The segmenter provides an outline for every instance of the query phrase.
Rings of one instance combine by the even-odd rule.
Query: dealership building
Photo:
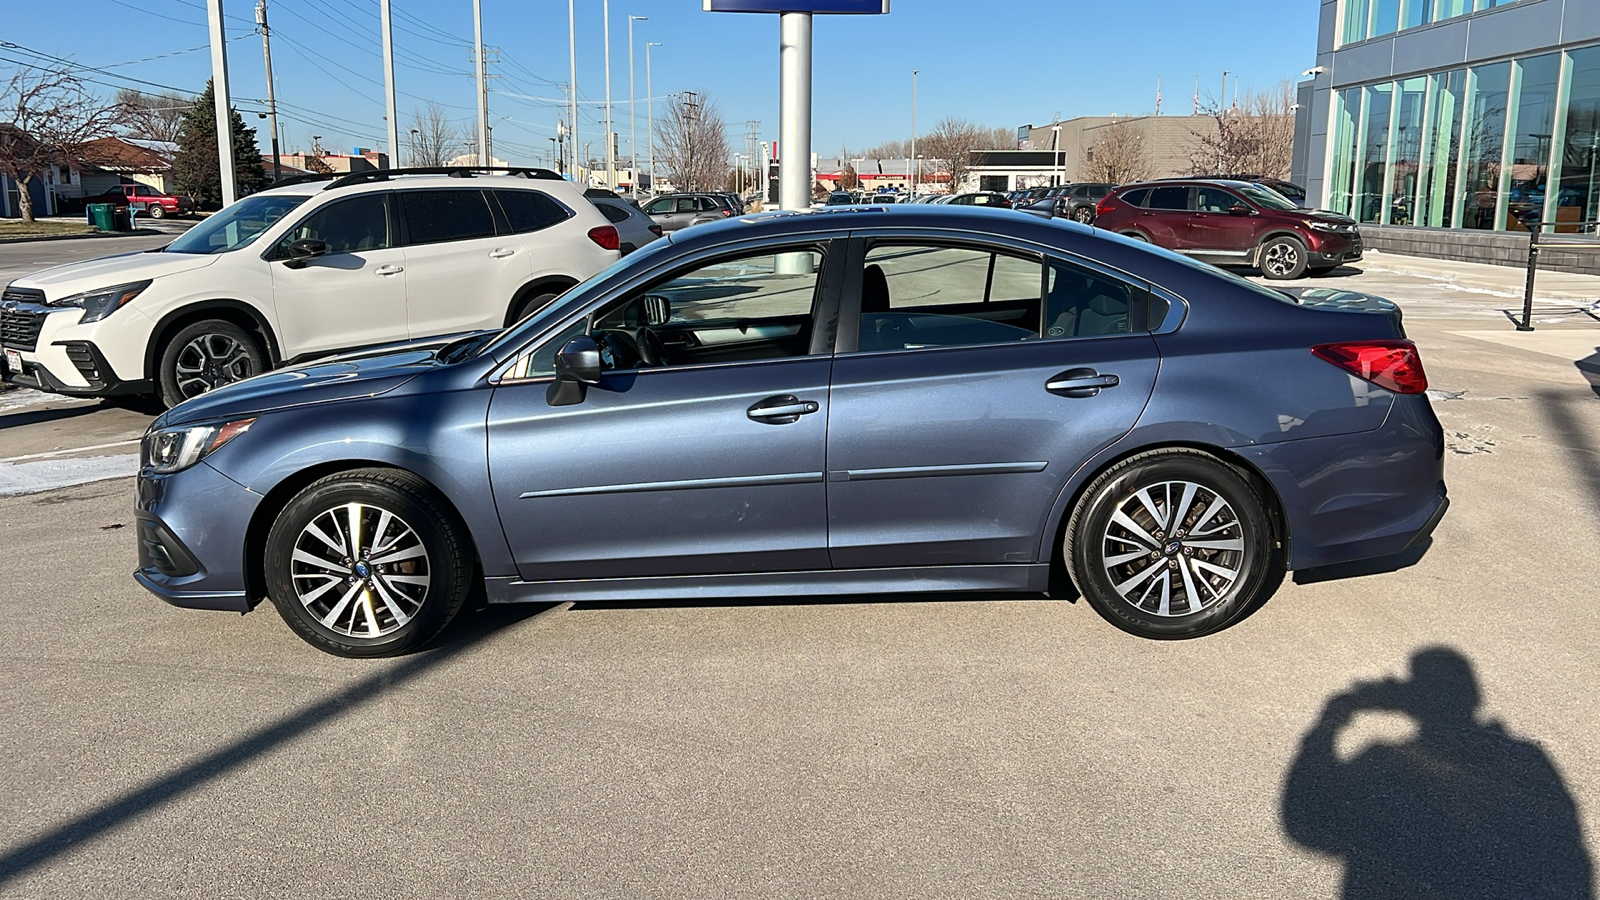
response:
[[[1483,259],[1526,252],[1529,220],[1560,223],[1554,230],[1575,231],[1600,215],[1600,0],[1323,0],[1315,65],[1299,88],[1294,172],[1316,205],[1357,217],[1373,245],[1463,259]]]

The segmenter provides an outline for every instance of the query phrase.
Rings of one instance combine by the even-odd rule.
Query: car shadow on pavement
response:
[[[29,841],[0,850],[0,888],[37,868],[188,793],[256,763],[259,758],[356,709],[395,692],[498,631],[547,612],[559,605],[542,603],[499,606],[468,606],[434,643],[422,651],[395,660],[349,661],[349,665],[378,667],[372,674],[259,728],[223,746],[50,829]]]
[[[1345,866],[1342,896],[1347,899],[1400,897],[1593,898],[1593,864],[1585,845],[1576,804],[1555,765],[1536,742],[1512,736],[1500,723],[1479,718],[1480,692],[1471,662],[1454,648],[1432,647],[1412,655],[1409,679],[1360,682],[1329,700],[1316,724],[1306,734],[1283,787],[1281,814],[1286,833],[1299,845],[1341,861]],[[1415,723],[1415,737],[1402,741],[1376,740],[1344,756],[1339,736],[1371,713],[1405,716]]]
[[[1600,434],[1588,427],[1580,409],[1574,408],[1581,405],[1591,407],[1590,422],[1598,420],[1592,414],[1594,410],[1586,397],[1580,400],[1569,392],[1546,391],[1535,395],[1549,422],[1555,429],[1560,445],[1571,450],[1577,464],[1579,481],[1588,493],[1591,509],[1600,509]],[[1600,395],[1600,385],[1592,385],[1596,393]],[[1600,371],[1590,377],[1600,378]],[[1577,363],[1581,368],[1588,360]]]
[[[80,404],[62,407],[26,408],[6,413],[0,413],[0,429],[20,427],[68,419],[97,412],[102,408],[96,404]]]
[[[1596,351],[1593,355],[1577,361],[1574,364],[1585,377],[1596,396],[1600,398],[1600,347],[1596,347]]]

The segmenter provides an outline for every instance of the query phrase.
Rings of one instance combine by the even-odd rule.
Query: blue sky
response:
[[[919,69],[917,122],[924,133],[944,116],[964,117],[990,127],[1048,123],[1055,115],[1146,114],[1154,110],[1157,75],[1162,76],[1163,113],[1189,113],[1197,74],[1205,99],[1221,91],[1223,70],[1235,72],[1242,91],[1295,79],[1314,62],[1316,0],[1125,0],[1107,3],[1084,0],[895,0],[889,16],[817,16],[815,28],[814,149],[826,155],[910,136],[912,71]],[[634,26],[641,149],[645,140],[645,41],[662,42],[652,53],[655,97],[689,89],[705,94],[720,108],[736,150],[742,149],[747,120],[758,120],[761,139],[775,139],[778,125],[778,20],[772,15],[702,13],[700,0],[611,0],[613,120],[628,154],[628,15],[648,16]],[[383,146],[382,72],[379,53],[378,0],[268,0],[281,124],[287,148],[308,148],[315,133],[329,150]],[[204,0],[67,0],[67,4],[25,3],[7,13],[4,41],[108,70],[119,76],[198,91],[210,73]],[[562,86],[568,79],[567,3],[562,0],[482,0],[486,44],[503,50],[490,87],[496,156],[521,164],[546,162],[561,109]],[[471,0],[393,0],[401,131],[408,132],[412,111],[431,98],[464,124],[474,119]],[[604,80],[601,0],[576,0],[581,136],[599,156]],[[243,110],[263,109],[265,79],[260,37],[254,33],[254,0],[224,0],[234,103]],[[27,54],[0,45],[0,78]],[[106,95],[129,81],[87,71]],[[265,123],[246,113],[249,124],[261,126],[260,144],[267,148]]]

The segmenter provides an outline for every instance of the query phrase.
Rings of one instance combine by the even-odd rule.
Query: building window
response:
[[[1398,89],[1388,176],[1389,194],[1384,206],[1387,224],[1413,224],[1419,180],[1420,158],[1424,139],[1423,120],[1428,81],[1426,77],[1415,77],[1396,83]]]
[[[1364,88],[1363,125],[1361,131],[1361,140],[1356,149],[1360,162],[1357,175],[1354,217],[1364,223],[1378,223],[1387,220],[1383,206],[1386,189],[1386,165],[1388,157],[1391,112],[1394,83],[1382,83]]]
[[[1600,46],[1570,52],[1570,90],[1561,124],[1559,143],[1562,152],[1556,153],[1551,181],[1559,187],[1554,199],[1553,220],[1558,223],[1600,220],[1600,141]],[[1570,226],[1557,231],[1578,231],[1578,227]]]
[[[1473,68],[1470,72],[1467,107],[1469,113],[1464,124],[1464,174],[1461,200],[1463,209],[1459,222],[1461,227],[1486,230],[1494,228],[1501,194],[1503,156],[1511,67],[1509,62]]]
[[[1507,201],[1497,228],[1508,230],[1528,230],[1524,222],[1543,219],[1556,115],[1557,96],[1562,59],[1558,52],[1515,63],[1519,72],[1519,88],[1508,126],[1510,149],[1507,177]]]
[[[1428,113],[1419,170],[1419,191],[1413,223],[1433,227],[1450,227],[1455,221],[1457,179],[1460,171],[1462,107],[1465,89],[1466,70],[1458,69],[1429,76]]]
[[[1353,210],[1352,196],[1355,179],[1354,172],[1359,160],[1354,150],[1358,142],[1361,107],[1361,88],[1349,88],[1337,92],[1335,100],[1335,114],[1331,174],[1327,197],[1327,205],[1330,210],[1350,214]]]

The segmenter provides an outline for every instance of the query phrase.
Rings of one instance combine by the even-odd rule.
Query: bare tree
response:
[[[667,103],[665,114],[656,125],[656,156],[664,177],[679,190],[703,190],[719,183],[726,174],[730,150],[726,136],[724,123],[715,104],[703,94],[686,93],[673,96]]]
[[[884,142],[869,148],[858,155],[864,158],[879,159],[903,159],[911,157],[909,139],[903,140]]]
[[[134,88],[121,88],[114,99],[116,123],[127,137],[157,141],[176,142],[184,113],[195,103],[194,98],[168,91],[149,95]]]
[[[1190,161],[1191,174],[1250,175],[1267,178],[1288,178],[1292,167],[1294,120],[1294,86],[1283,80],[1271,90],[1263,93],[1252,91],[1234,107],[1210,106],[1203,110],[1203,115],[1210,117],[1216,125],[1194,133],[1197,142]]]
[[[1100,127],[1094,141],[1084,152],[1081,170],[1086,181],[1116,184],[1123,184],[1147,179],[1150,175],[1150,165],[1145,143],[1145,131],[1138,122],[1114,121],[1108,125]]]
[[[24,222],[35,221],[29,186],[33,179],[42,177],[49,167],[67,164],[80,159],[85,143],[105,135],[112,120],[112,107],[90,94],[70,71],[20,67],[0,91],[0,171],[17,182],[21,216]]]
[[[973,150],[990,149],[984,146],[992,136],[989,130],[981,129],[968,120],[947,117],[939,122],[932,132],[921,139],[919,150],[924,157],[933,159],[933,171],[949,173],[951,191],[958,191],[970,168],[970,155]]]
[[[426,167],[444,166],[452,159],[464,152],[466,141],[462,129],[450,121],[443,106],[430,100],[425,107],[413,112],[407,165]]]

